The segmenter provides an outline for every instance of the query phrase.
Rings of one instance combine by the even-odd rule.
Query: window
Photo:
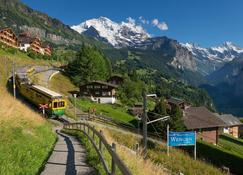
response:
[[[108,86],[103,85],[102,88],[103,89],[108,89]]]
[[[95,89],[100,89],[100,86],[99,85],[95,85],[94,88]]]
[[[54,102],[54,104],[53,108],[57,108],[58,103],[56,102]]]
[[[101,93],[96,91],[95,94],[98,95]]]
[[[107,96],[108,94],[108,92],[102,92],[102,96]]]
[[[93,89],[93,86],[91,85],[87,85],[87,89]]]
[[[59,102],[58,103],[58,107],[64,107],[65,106],[65,102],[63,101]]]

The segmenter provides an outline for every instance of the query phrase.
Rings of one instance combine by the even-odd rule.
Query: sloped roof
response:
[[[35,39],[35,38],[27,36],[19,36],[19,42],[24,44],[28,44],[32,43]]]
[[[167,102],[178,105],[186,101],[182,100],[184,99],[180,99],[175,97],[172,97],[166,101],[169,101]]]
[[[105,85],[115,88],[119,87],[118,86],[107,82],[101,81],[92,81],[84,85],[80,85],[83,86],[84,86],[96,83],[98,84]]]
[[[36,85],[31,86],[35,89],[36,89],[54,98],[61,98],[62,96],[62,95],[58,93],[46,88],[42,86]]]
[[[222,121],[223,119],[223,121],[226,125],[227,126],[232,126],[243,125],[243,123],[241,123],[241,121],[236,117],[230,114],[224,114],[222,115],[218,115],[218,116]]]
[[[225,123],[215,114],[211,112],[205,107],[190,107],[184,111],[184,116],[183,118],[185,126],[190,130],[193,129],[207,128],[220,127],[224,127],[225,125]]]

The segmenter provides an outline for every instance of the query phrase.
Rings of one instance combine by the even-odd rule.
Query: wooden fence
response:
[[[114,143],[111,145],[108,143],[103,134],[102,131],[98,131],[87,123],[66,123],[68,124],[64,124],[64,129],[78,130],[79,131],[83,132],[88,138],[92,144],[96,151],[99,156],[100,159],[105,170],[107,175],[115,175],[116,173],[116,167],[118,167],[120,171],[123,175],[132,175],[131,171],[130,171],[121,159],[116,152],[116,144]],[[111,168],[108,167],[108,163],[106,161],[104,157],[103,150],[104,147],[108,152],[111,157]],[[95,135],[98,139],[98,145],[95,140]]]

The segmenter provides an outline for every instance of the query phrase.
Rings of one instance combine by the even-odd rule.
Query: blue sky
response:
[[[218,45],[226,41],[231,41],[236,44],[243,47],[243,0],[21,0],[26,4],[35,9],[48,14],[53,17],[57,18],[69,25],[76,25],[88,19],[103,16],[107,17],[116,22],[125,21],[129,16],[142,24],[144,28],[151,34],[155,36],[167,36],[176,39],[181,42],[192,42],[197,43],[202,46],[207,47]],[[161,30],[157,27],[151,24],[143,24],[139,20],[140,15],[151,23],[152,19],[158,19],[159,24],[163,22],[168,25],[168,30]]]

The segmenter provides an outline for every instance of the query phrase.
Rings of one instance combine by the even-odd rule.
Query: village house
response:
[[[169,110],[173,109],[174,107],[178,107],[183,110],[184,110],[190,107],[190,104],[186,102],[182,99],[173,97],[170,98],[165,101],[167,101],[167,105]]]
[[[225,123],[215,114],[211,112],[205,107],[191,107],[184,110],[183,118],[184,122],[184,123],[187,129],[187,130],[191,130],[196,131],[197,135],[197,139],[200,139],[209,143],[216,144],[218,143],[218,138],[221,132],[222,132],[221,128],[225,127]]]
[[[91,82],[80,86],[80,95],[82,96],[86,96],[91,98],[91,100],[100,103],[109,103],[114,104],[116,101],[116,89],[118,86],[113,84],[101,81],[93,81]]]
[[[44,50],[41,45],[41,41],[40,39],[36,37],[32,37],[25,33],[23,33],[19,35],[20,49],[21,50],[25,51],[26,52],[27,52],[29,48],[30,49],[36,53],[44,55]]]
[[[52,52],[50,45],[46,43],[45,42],[42,46],[42,47],[44,51],[45,56],[46,55],[51,56]]]
[[[12,29],[8,28],[7,28],[0,30],[0,42],[6,44],[6,45],[14,48],[18,48],[19,46],[18,38],[17,38]]]
[[[243,124],[239,119],[230,114],[225,114],[221,115],[218,115],[219,118],[225,123],[225,127],[223,129],[223,133],[229,134],[236,138],[239,138],[241,133],[240,134],[240,130]]]
[[[124,80],[122,77],[123,76],[116,75],[114,75],[110,77],[107,81],[109,83],[113,84],[118,85],[118,86],[122,84]]]
[[[129,109],[129,112],[133,115],[138,117],[141,118],[143,113],[143,104],[141,103],[136,103],[136,105],[135,103],[133,107]]]

